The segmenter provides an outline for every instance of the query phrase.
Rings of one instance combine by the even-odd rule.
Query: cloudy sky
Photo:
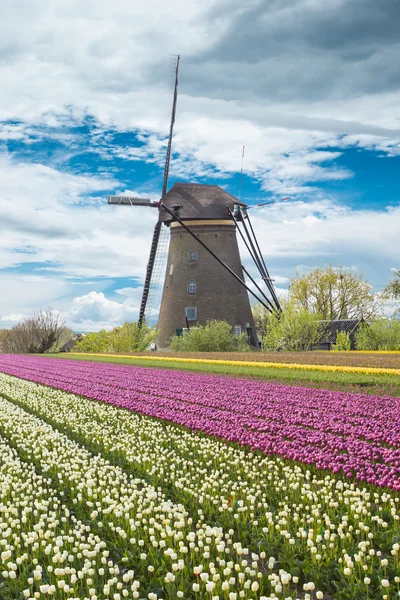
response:
[[[94,330],[137,318],[143,280],[155,214],[155,210],[106,206],[105,198],[110,193],[132,192],[159,199],[173,86],[170,55],[181,54],[180,84],[170,184],[177,180],[219,184],[238,195],[242,147],[246,145],[242,198],[250,204],[290,195],[290,200],[254,212],[254,221],[269,269],[283,291],[294,271],[331,263],[362,270],[378,291],[389,281],[392,269],[400,264],[400,98],[399,35],[400,5],[398,0],[189,0],[133,2],[126,0],[13,0],[0,21],[0,265],[0,327],[9,327],[35,309],[51,306],[65,313],[69,324],[78,331]]]

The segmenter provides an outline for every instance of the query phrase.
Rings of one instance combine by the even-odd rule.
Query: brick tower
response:
[[[170,227],[170,244],[158,325],[159,333],[158,348],[166,348],[169,344],[172,336],[188,326],[204,325],[208,319],[226,320],[237,334],[245,332],[253,344],[255,339],[255,329],[247,290],[235,278],[229,271],[225,268],[165,209],[160,207],[159,221]],[[243,280],[244,278],[236,235],[236,228],[227,208],[233,210],[239,201],[218,186],[186,183],[176,183],[166,194],[162,201],[190,230],[200,240]]]

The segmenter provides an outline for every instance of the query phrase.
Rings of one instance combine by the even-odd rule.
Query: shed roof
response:
[[[325,342],[336,343],[336,337],[339,332],[348,332],[350,335],[355,333],[358,327],[363,321],[362,319],[342,319],[343,320],[320,321],[323,327],[324,335],[323,341]]]
[[[163,198],[163,203],[176,213],[182,220],[195,219],[224,219],[231,220],[226,207],[228,204],[232,210],[235,203],[239,203],[237,199],[217,185],[210,185],[191,183],[175,183]],[[159,220],[165,222],[173,221],[172,217],[166,210],[161,208],[160,211]]]

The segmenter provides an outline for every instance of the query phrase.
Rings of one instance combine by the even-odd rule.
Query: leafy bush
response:
[[[336,338],[336,343],[332,346],[332,350],[335,351],[350,351],[351,349],[351,340],[350,333],[345,331],[339,331]]]
[[[138,352],[146,350],[158,333],[155,329],[149,328],[144,322],[140,328],[136,322],[127,322],[122,326],[116,327],[108,332],[104,329],[98,332],[88,334],[74,346],[74,351],[81,352],[104,353],[108,352],[113,353],[117,353]]]
[[[320,316],[305,309],[295,307],[291,302],[284,302],[282,307],[283,313],[273,313],[268,319],[264,341],[264,350],[300,351],[309,350],[322,339],[322,333],[320,329]]]
[[[174,336],[171,341],[170,348],[175,351],[194,352],[220,352],[243,351],[248,351],[247,337],[244,332],[238,337],[233,333],[231,325],[225,321],[209,320],[206,325],[193,328],[189,331],[180,336]]]
[[[156,337],[158,333],[156,329],[148,327],[144,322],[140,328],[137,322],[128,323],[127,321],[123,326],[114,328],[109,334],[110,346],[112,352],[121,353],[125,352],[140,351],[146,350]]]
[[[75,344],[74,349],[73,347],[74,352],[84,352],[104,353],[110,351],[109,337],[109,333],[104,329],[98,332],[92,332],[85,335],[80,341]]]
[[[380,319],[373,322],[369,325],[365,324],[360,327],[356,335],[356,346],[358,350],[400,350],[400,320]]]

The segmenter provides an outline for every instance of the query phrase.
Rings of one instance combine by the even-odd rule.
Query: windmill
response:
[[[231,324],[236,334],[246,333],[250,345],[257,345],[255,328],[249,298],[249,293],[270,312],[282,310],[250,219],[249,210],[253,208],[242,202],[218,186],[193,183],[176,183],[168,191],[168,180],[178,92],[178,77],[180,59],[178,55],[174,63],[175,79],[171,118],[161,198],[159,202],[136,197],[122,196],[109,196],[108,204],[127,206],[146,206],[158,209],[158,220],[154,228],[139,314],[139,327],[146,319],[149,295],[154,291],[154,268],[159,262],[160,252],[160,239],[165,240],[165,233],[169,231],[170,243],[158,324],[159,333],[158,347],[167,347],[171,337],[197,324],[203,324],[210,319],[225,320]],[[240,235],[264,284],[259,285],[242,264],[237,240],[236,231]],[[244,273],[251,284],[246,283]]]

